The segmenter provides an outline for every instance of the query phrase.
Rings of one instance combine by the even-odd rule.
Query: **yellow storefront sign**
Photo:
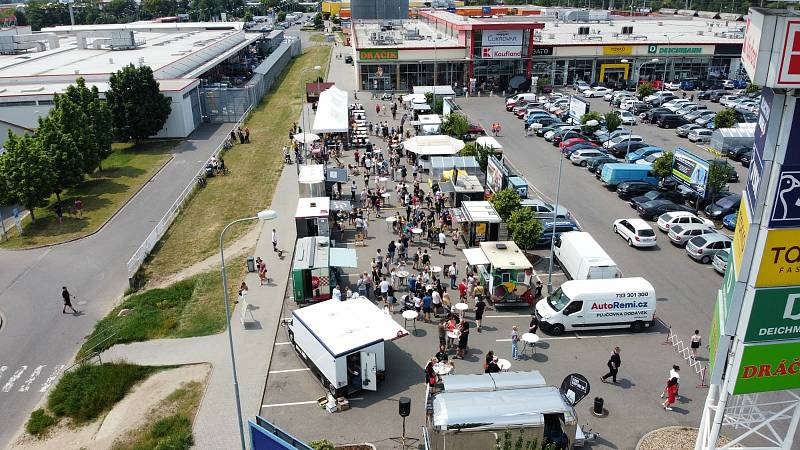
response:
[[[608,45],[603,47],[603,55],[631,55],[633,51],[633,47],[629,45]]]
[[[748,208],[747,197],[743,195],[738,214],[732,247],[733,256],[735,264],[734,267],[739,271],[742,267],[742,263],[744,248],[745,247],[750,225],[748,214]]]
[[[773,229],[768,231],[755,286],[760,287],[789,286],[800,285],[800,229]]]

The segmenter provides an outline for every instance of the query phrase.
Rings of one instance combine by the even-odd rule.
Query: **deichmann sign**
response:
[[[800,286],[800,229],[777,229],[765,231],[767,235],[755,285],[755,287]]]
[[[677,54],[681,55],[690,54],[703,54],[703,47],[660,47],[654,44],[648,46],[648,53],[652,54],[656,54],[656,53],[664,55]]]
[[[790,343],[756,344],[744,345],[740,364],[738,368],[736,382],[732,393],[736,395],[761,392],[766,392],[800,388],[800,342],[792,342]]]
[[[629,45],[608,45],[603,47],[603,55],[631,55],[633,51],[633,47]]]
[[[359,59],[363,61],[398,60],[398,49],[360,49],[359,52]]]
[[[523,43],[523,30],[483,30],[481,43],[482,47],[503,46],[517,46],[521,48]]]
[[[756,289],[745,337],[745,342],[776,341],[781,340],[800,339],[800,285],[790,288],[768,289]]]

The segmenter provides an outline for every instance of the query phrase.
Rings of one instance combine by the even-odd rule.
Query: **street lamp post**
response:
[[[553,205],[553,228],[551,233],[550,252],[548,273],[547,290],[548,294],[552,293],[552,278],[554,254],[555,232],[555,226],[557,219],[560,191],[560,183],[564,158],[560,151],[559,153],[559,167],[557,179],[556,194],[555,205]],[[598,120],[589,120],[584,125],[593,127],[599,125]],[[565,135],[574,130],[581,127],[580,123],[564,131]]]
[[[271,220],[277,218],[277,213],[272,210],[264,210],[259,212],[256,216],[239,219],[232,222],[225,226],[220,234],[219,243],[219,248],[221,260],[221,271],[223,286],[223,293],[226,317],[227,331],[229,343],[229,350],[232,370],[238,426],[242,450],[246,450],[239,390],[235,359],[231,326],[231,319],[228,295],[228,287],[224,255],[224,236],[229,227],[238,223],[255,220]]]

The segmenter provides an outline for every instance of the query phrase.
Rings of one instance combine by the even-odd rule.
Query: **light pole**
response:
[[[315,70],[317,71],[321,69],[321,66],[317,65],[318,66],[310,67],[305,69],[300,72],[301,77],[301,94],[300,98],[301,102],[301,122],[303,130],[303,142],[304,156],[307,157],[307,151],[306,153],[307,146],[305,137],[305,133],[308,133],[305,120],[307,103],[304,98],[305,91],[304,82],[302,75],[307,71],[311,70]]]
[[[560,194],[560,183],[564,158],[560,151],[559,153],[559,167],[557,181],[555,205],[553,205],[553,212],[550,251],[548,274],[547,289],[548,294],[552,294],[552,278],[553,266],[554,252],[555,234],[559,200]],[[592,127],[598,126],[599,122],[596,120],[589,120],[584,125]],[[582,126],[580,123],[564,131],[564,135]]]
[[[228,287],[224,255],[224,236],[229,227],[238,223],[255,220],[271,220],[277,218],[277,213],[272,210],[264,210],[259,212],[256,216],[239,219],[232,222],[225,226],[220,234],[219,243],[219,248],[221,260],[221,271],[223,286],[223,292],[226,316],[227,331],[229,343],[229,348],[232,370],[234,386],[238,426],[242,450],[246,450],[241,408],[240,397],[236,367],[231,326],[231,319],[228,295]]]

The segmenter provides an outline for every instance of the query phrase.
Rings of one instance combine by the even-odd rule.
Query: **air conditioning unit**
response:
[[[627,35],[633,34],[633,26],[623,26],[620,34]]]
[[[578,27],[578,35],[589,35],[590,33],[590,27],[586,27],[582,26],[580,27]]]
[[[697,34],[701,36],[704,35],[704,31],[700,30],[696,32],[698,33]]]

